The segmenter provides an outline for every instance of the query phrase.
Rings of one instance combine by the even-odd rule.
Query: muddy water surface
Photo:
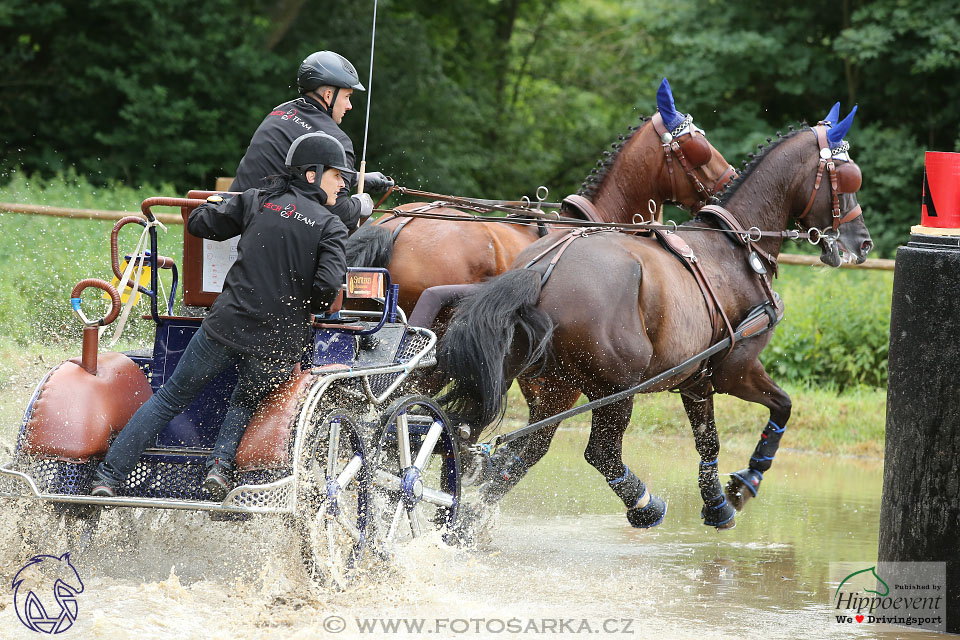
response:
[[[200,514],[115,509],[105,514],[87,549],[79,551],[48,514],[3,504],[0,564],[6,585],[0,593],[0,634],[4,638],[36,638],[15,617],[10,580],[29,555],[71,552],[86,589],[78,598],[78,619],[62,638],[273,638],[442,637],[486,638],[575,636],[638,638],[925,638],[934,635],[880,631],[863,625],[839,625],[831,614],[830,562],[873,562],[876,558],[882,467],[880,461],[805,454],[783,449],[763,484],[761,497],[749,504],[732,531],[718,532],[700,525],[695,453],[691,440],[627,437],[625,461],[670,503],[665,521],[652,532],[630,529],[618,500],[582,457],[586,432],[560,431],[548,456],[504,503],[486,538],[475,549],[449,548],[435,536],[406,546],[390,562],[369,562],[363,577],[344,594],[311,588],[298,568],[296,538],[279,518],[262,517],[243,523],[215,522]],[[721,471],[744,467],[749,449],[726,450],[721,457]]]

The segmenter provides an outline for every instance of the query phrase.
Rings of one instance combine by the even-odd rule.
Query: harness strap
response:
[[[546,249],[533,258],[522,268],[529,269],[542,258],[552,251],[559,247],[559,250],[551,260],[541,279],[541,288],[545,285],[548,279],[564,251],[577,239],[589,235],[605,231],[605,229],[593,227],[583,229],[574,229],[553,243]]]
[[[567,206],[578,212],[582,213],[585,218],[590,222],[601,223],[605,221],[597,209],[591,201],[581,195],[575,194],[571,194],[563,199],[562,204]]]
[[[415,218],[402,216],[399,212],[396,211],[384,216],[378,220],[375,224],[380,225],[391,220],[402,217],[404,218],[399,225],[394,229],[391,235],[391,243],[395,243],[398,236],[402,229]]]
[[[813,191],[805,207],[800,215],[796,219],[801,220],[810,212],[820,187],[825,169],[828,169],[830,177],[833,198],[835,202],[834,207],[835,212],[839,212],[839,203],[836,188],[837,184],[837,180],[835,172],[835,166],[832,160],[832,156],[825,159],[821,153]],[[829,150],[829,144],[827,140],[827,129],[825,125],[818,125],[812,128],[816,136],[819,147],[821,151],[825,149]]]
[[[659,110],[651,117],[651,123],[658,137],[661,141],[661,145],[665,158],[665,164],[667,168],[670,181],[671,191],[671,202],[677,202],[676,187],[674,178],[673,161],[673,156],[670,142],[663,142],[665,134],[671,133],[666,128],[662,120]]]
[[[685,240],[675,234],[668,234],[656,229],[654,232],[659,241],[675,255],[676,255],[692,274],[700,289],[706,304],[712,328],[711,344],[719,342],[725,329],[731,340],[728,352],[735,346],[736,340],[734,331],[727,315],[723,309],[709,280],[701,268],[699,261]]]
[[[749,232],[745,230],[733,214],[719,205],[707,205],[701,209],[700,214],[710,214],[717,218],[722,225],[735,232],[733,237],[750,251],[755,252],[766,260],[770,266],[774,275],[778,275],[778,261],[776,257],[758,247],[750,238]],[[757,273],[761,287],[769,301],[773,304],[776,298],[769,281],[763,274]]]

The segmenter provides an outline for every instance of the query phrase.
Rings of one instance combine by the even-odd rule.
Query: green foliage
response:
[[[845,111],[858,102],[861,110],[849,139],[864,176],[861,198],[880,253],[889,256],[918,220],[923,150],[960,151],[960,82],[960,13],[954,0],[891,0],[790,3],[665,0],[625,3],[614,0],[505,0],[473,1],[381,0],[379,8],[367,161],[406,185],[471,196],[516,198],[546,184],[556,198],[575,190],[611,141],[655,107],[654,93],[661,76],[670,77],[680,110],[692,113],[719,149],[734,163],[788,123],[818,121],[838,99]],[[318,4],[282,0],[124,1],[0,0],[0,183],[9,180],[14,166],[49,177],[72,168],[97,187],[118,179],[130,184],[173,183],[179,193],[193,187],[212,187],[215,176],[232,175],[254,129],[273,106],[296,95],[294,83],[298,63],[313,50],[330,47],[352,59],[367,84],[372,4],[332,0]],[[358,93],[343,125],[362,153],[367,93]]]
[[[0,214],[0,283],[0,337],[22,346],[35,343],[79,345],[82,326],[72,311],[69,301],[71,291],[77,282],[89,276],[111,281],[109,238],[113,223],[102,220],[83,220],[15,214]],[[13,180],[0,190],[0,202],[43,204],[138,212],[140,203],[146,197],[171,192],[174,187],[132,189],[115,183],[100,189],[73,172],[47,180],[15,172]],[[182,264],[181,228],[175,227],[160,233],[159,252]],[[135,341],[145,338],[152,329],[137,316],[150,311],[146,299],[142,297],[139,308],[134,310],[124,338]],[[89,288],[84,294],[84,311],[92,318],[107,310],[106,304],[98,302],[99,290]],[[119,234],[119,249],[132,250],[142,229],[139,225],[127,225]],[[172,284],[167,271],[160,273],[168,293]]]
[[[891,272],[861,272],[815,268],[785,267],[777,288],[786,303],[785,317],[777,328],[773,338],[761,355],[761,360],[770,376],[776,381],[789,381],[843,390],[860,386],[885,387],[887,380],[887,358],[889,339],[889,322],[893,280]]]

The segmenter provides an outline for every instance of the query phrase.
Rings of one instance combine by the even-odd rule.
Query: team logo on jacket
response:
[[[284,206],[275,203],[267,202],[263,205],[264,208],[278,212],[283,218],[290,218],[296,210],[296,204],[288,204]]]
[[[314,226],[316,221],[296,211],[296,205],[292,204],[288,204],[284,206],[275,203],[267,202],[263,204],[264,209],[275,211],[279,213],[281,217],[288,219],[292,218],[309,226]]]
[[[282,120],[295,122],[307,130],[314,128],[302,119],[298,114],[297,109],[291,108],[285,111],[281,109],[276,109],[269,114],[269,116],[279,116]]]

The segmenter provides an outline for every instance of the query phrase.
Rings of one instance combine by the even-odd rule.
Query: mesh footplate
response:
[[[193,501],[205,501],[200,488],[206,472],[205,458],[198,456],[196,461],[172,462],[141,460],[117,492],[118,496]],[[42,493],[66,495],[88,495],[91,489],[98,461],[76,463],[58,460],[21,458],[13,468],[32,477]],[[290,483],[279,487],[267,489],[244,489],[231,500],[230,505],[258,511],[283,511],[293,508],[293,485]],[[290,469],[254,471],[238,474],[237,485],[259,485],[274,482],[290,475]],[[14,480],[18,485],[23,486],[19,481]]]
[[[31,475],[41,492],[69,495],[83,495],[89,493],[92,485],[92,479],[96,466],[96,462],[74,463],[59,460],[43,459],[34,460],[26,458],[21,458],[13,469]]]
[[[402,340],[393,362],[397,364],[408,362],[421,351],[429,343],[429,338],[425,335],[408,331]],[[371,387],[375,395],[380,395],[395,381],[404,374],[401,372],[397,373],[373,375],[369,379]],[[430,360],[431,354],[427,354],[423,360]]]
[[[228,504],[232,506],[241,507],[255,511],[289,511],[293,509],[294,501],[293,482],[291,481],[278,487],[267,489],[250,488],[242,490],[232,498]],[[281,476],[289,477],[289,472]],[[245,480],[242,484],[249,484]]]
[[[204,499],[199,488],[206,474],[205,458],[198,458],[197,462],[174,463],[168,462],[140,461],[121,486],[118,495],[131,497],[160,498],[195,501]]]

